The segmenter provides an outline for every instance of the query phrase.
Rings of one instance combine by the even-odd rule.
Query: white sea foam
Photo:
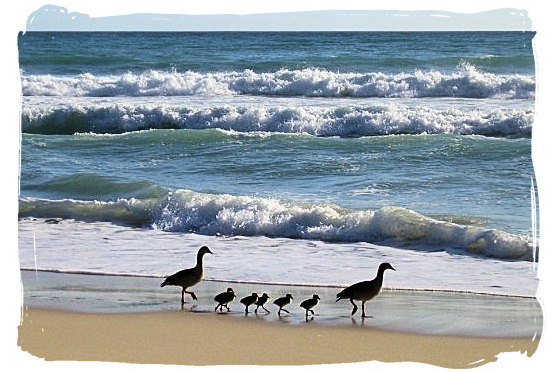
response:
[[[57,223],[45,223],[44,219],[22,219],[19,223],[19,246],[21,266],[34,269],[33,236],[37,236],[38,267],[55,271],[162,277],[172,273],[195,261],[197,247],[208,245],[215,254],[207,257],[206,279],[226,280],[239,282],[239,286],[250,283],[254,286],[272,283],[343,286],[373,277],[380,262],[390,262],[398,271],[386,276],[384,284],[386,288],[400,288],[463,291],[509,295],[535,296],[537,287],[536,271],[528,261],[512,262],[474,257],[450,255],[444,251],[428,251],[407,250],[362,242],[352,243],[341,243],[282,238],[231,236],[210,236],[188,233],[184,235],[150,229],[139,229],[103,222],[82,222],[71,220],[64,220]],[[334,269],[334,262],[338,262],[339,269]]]
[[[351,136],[401,134],[473,134],[493,136],[530,137],[535,110],[529,105],[519,108],[466,109],[450,107],[445,109],[387,103],[333,107],[305,106],[294,104],[283,106],[241,105],[199,106],[154,103],[142,104],[104,102],[91,104],[79,102],[60,106],[45,105],[24,105],[22,112],[22,132],[65,134],[89,132],[96,133],[121,133],[155,128],[194,129],[215,128],[240,132],[259,132],[304,133],[321,136]]]
[[[178,190],[163,198],[143,200],[131,199],[122,199],[115,202],[100,202],[69,200],[52,201],[40,199],[26,198],[20,200],[20,216],[73,218],[89,221],[114,221],[148,226],[158,230],[174,232],[191,232],[202,235],[247,236],[265,236],[339,242],[383,242],[390,245],[415,249],[450,249],[459,252],[504,259],[533,260],[532,244],[529,237],[511,234],[497,230],[457,224],[433,219],[404,208],[388,206],[377,210],[352,210],[333,205],[309,205],[284,202],[276,199],[220,194],[206,194],[185,190]]]
[[[100,97],[121,96],[176,96],[199,95],[232,95],[236,94],[292,96],[329,97],[454,97],[487,98],[493,97],[513,99],[518,98],[533,98],[535,93],[535,77],[527,75],[500,75],[478,71],[474,66],[462,65],[454,73],[444,73],[436,70],[407,73],[388,74],[380,72],[362,73],[342,73],[317,69],[288,70],[284,69],[273,72],[258,73],[250,70],[226,72],[201,73],[192,71],[182,72],[153,70],[141,73],[130,72],[118,75],[98,76],[89,73],[73,76],[31,75],[22,77],[22,91],[25,96],[96,96]]]

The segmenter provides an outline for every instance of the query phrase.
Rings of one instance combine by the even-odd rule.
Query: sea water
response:
[[[522,337],[535,339],[541,335],[543,321],[541,309],[537,299],[477,294],[437,291],[384,290],[375,300],[366,305],[367,318],[349,316],[352,308],[348,300],[335,303],[334,295],[339,289],[328,286],[275,285],[263,283],[203,281],[193,288],[199,299],[185,305],[185,312],[213,314],[216,304],[213,298],[230,286],[234,288],[237,299],[228,304],[229,311],[216,311],[218,315],[228,316],[241,319],[245,317],[266,323],[304,326],[308,323],[329,326],[380,329],[427,334],[468,336],[473,337]],[[146,276],[97,275],[21,270],[22,282],[25,288],[24,299],[25,306],[39,306],[80,312],[113,313],[174,311],[180,312],[179,289],[170,287],[159,290],[159,279]],[[250,306],[248,315],[238,299],[260,290],[269,293],[270,298],[263,309]],[[320,303],[314,309],[315,313],[306,318],[304,309],[299,307],[302,300],[312,297],[312,290],[320,297]],[[278,308],[272,301],[290,292],[295,300],[285,308],[290,313],[282,312],[278,315]]]
[[[373,277],[380,262],[389,261],[398,271],[386,277],[385,285],[393,288],[436,289],[533,296],[536,292],[536,186],[531,156],[531,138],[534,115],[535,75],[531,32],[233,33],[89,33],[31,32],[18,35],[22,90],[21,128],[20,233],[21,267],[101,273],[164,275],[194,264],[195,250],[207,243],[216,255],[206,260],[206,278],[252,282],[344,285]]]

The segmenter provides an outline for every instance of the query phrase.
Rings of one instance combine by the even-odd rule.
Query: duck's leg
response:
[[[184,307],[185,299],[184,301],[185,288],[183,288],[182,290],[181,305],[182,310]]]
[[[351,315],[353,316],[357,310],[358,308],[356,304],[354,303],[353,299],[350,299],[351,304],[353,305],[353,309]]]
[[[197,300],[197,297],[194,292],[190,291],[186,291],[186,293],[190,294],[193,300]]]
[[[258,304],[254,312],[257,313],[259,307],[260,307]]]
[[[215,313],[219,307],[222,306],[220,302],[215,308]]]
[[[262,305],[261,307],[268,313],[269,313],[271,312]]]
[[[362,301],[362,318],[366,318],[367,317],[365,313],[365,301]]]
[[[283,308],[280,309],[286,312],[287,313],[291,313],[289,311]]]

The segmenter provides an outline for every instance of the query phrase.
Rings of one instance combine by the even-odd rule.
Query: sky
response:
[[[27,31],[447,31],[480,30],[531,31],[531,22],[525,10],[509,8],[492,10],[469,14],[435,10],[360,10],[353,9],[304,11],[246,14],[194,14],[134,13],[125,15],[95,16],[50,4],[41,7],[29,15],[26,26]]]

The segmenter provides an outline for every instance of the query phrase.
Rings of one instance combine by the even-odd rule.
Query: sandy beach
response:
[[[309,287],[204,281],[197,286],[198,300],[185,305],[185,310],[179,310],[179,294],[176,288],[162,289],[158,287],[159,278],[90,275],[23,271],[24,302],[18,340],[21,349],[46,360],[103,361],[137,363],[203,365],[298,365],[373,361],[392,362],[418,362],[451,368],[468,368],[496,361],[498,353],[519,351],[531,357],[537,349],[542,329],[542,314],[536,299],[468,294],[403,291],[385,291],[366,308],[371,318],[363,320],[358,316],[351,317],[349,304],[335,303],[333,296],[337,289],[326,287]],[[213,296],[230,284],[239,294],[239,298],[252,291],[267,290],[273,297],[291,291],[297,300],[288,307],[291,313],[278,316],[271,301],[267,306],[271,313],[260,311],[246,315],[238,299],[230,304],[231,313],[215,314]],[[297,304],[313,292],[319,293],[322,300],[316,309],[316,314],[306,322],[303,311]]]
[[[80,313],[67,311],[26,307],[23,312],[22,323],[19,327],[18,343],[23,350],[47,360],[109,361],[116,362],[199,365],[237,364],[254,365],[287,365],[355,362],[375,360],[385,362],[415,361],[450,368],[469,368],[496,361],[496,355],[502,352],[520,351],[530,357],[536,350],[540,339],[516,338],[480,338],[422,335],[366,329],[355,329],[312,324],[301,326],[277,325],[259,322],[248,318],[237,319],[232,317],[212,314],[200,314],[179,311],[148,313],[106,314]]]

